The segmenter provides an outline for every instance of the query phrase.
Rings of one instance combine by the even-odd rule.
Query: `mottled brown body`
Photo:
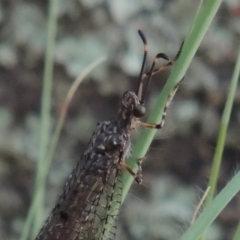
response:
[[[117,190],[116,185],[118,181],[118,188],[121,188],[121,170],[119,167],[119,162],[123,161],[124,155],[129,147],[129,133],[124,131],[115,120],[99,123],[90,141],[88,146],[81,159],[84,163],[82,166],[80,161],[71,174],[67,182],[64,190],[57,203],[37,238],[38,240],[69,239],[102,239],[104,233],[104,229],[98,229],[99,224],[104,225],[107,220],[106,217],[107,212],[110,211],[113,198],[118,202],[117,207],[121,202],[121,189]]]
[[[71,174],[60,197],[59,197],[55,206],[35,240],[101,240],[106,239],[111,240],[115,238],[116,222],[117,216],[112,214],[114,208],[119,209],[122,199],[122,170],[127,170],[135,179],[138,183],[142,183],[141,174],[141,166],[136,174],[126,165],[125,160],[130,153],[131,146],[130,139],[130,134],[136,127],[141,126],[151,128],[162,128],[167,109],[178,87],[178,84],[170,94],[166,103],[161,123],[157,124],[144,123],[139,120],[145,113],[144,100],[147,86],[152,76],[156,73],[172,64],[174,61],[169,61],[167,56],[161,53],[156,55],[150,71],[143,75],[143,69],[145,65],[147,50],[145,37],[141,31],[138,31],[144,43],[144,50],[145,48],[143,63],[139,79],[139,84],[136,93],[132,91],[128,91],[123,94],[121,107],[117,119],[112,121],[105,121],[98,124],[86,149],[77,165]],[[168,63],[155,70],[155,64],[158,58],[168,59]],[[143,88],[143,81],[146,77],[146,82]]]

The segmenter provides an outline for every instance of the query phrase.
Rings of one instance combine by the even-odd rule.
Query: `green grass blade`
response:
[[[192,226],[184,233],[180,239],[181,240],[195,240],[199,238],[210,225],[229,202],[239,191],[240,189],[240,172],[238,172],[232,179],[216,197],[204,210],[200,215]]]
[[[232,82],[235,82],[231,84],[233,86],[230,86],[230,92],[231,90],[235,92],[234,89],[235,86],[233,85],[236,85],[238,81],[240,73],[240,49],[239,47],[239,52],[237,61],[233,76]],[[240,219],[237,227],[236,230],[236,232],[234,234],[233,240],[237,240],[240,239]],[[228,121],[229,119],[228,117],[227,119],[227,115],[225,121]],[[237,86],[236,87],[237,89]]]
[[[231,81],[229,92],[222,118],[217,145],[214,157],[213,165],[210,178],[210,189],[207,200],[206,204],[207,208],[206,211],[210,211],[209,212],[205,214],[207,216],[201,221],[204,221],[204,225],[200,224],[196,226],[196,230],[201,231],[201,235],[203,235],[206,228],[203,227],[208,227],[217,216],[216,214],[211,216],[210,213],[215,214],[209,210],[207,210],[208,208],[208,204],[212,206],[211,202],[213,198],[215,191],[218,176],[219,170],[221,163],[222,155],[224,147],[226,136],[227,129],[229,121],[235,94],[237,87],[239,77],[240,73],[240,51],[239,49],[239,54],[234,71]],[[220,213],[221,211],[225,206],[231,199],[235,194],[230,196],[226,195],[226,204],[224,203],[221,205],[214,205],[215,208],[218,208],[215,213]],[[205,238],[205,236],[201,236],[201,240]],[[239,235],[238,230],[235,235]],[[240,238],[235,238],[238,239]]]
[[[42,221],[44,193],[44,188],[45,180],[42,178],[44,174],[44,161],[46,161],[46,155],[48,147],[49,141],[51,110],[51,97],[52,87],[53,65],[53,60],[55,40],[57,25],[57,16],[58,0],[51,0],[49,4],[48,30],[47,35],[47,45],[45,57],[44,75],[43,82],[43,90],[41,106],[41,115],[40,138],[40,146],[38,159],[36,180],[35,189],[34,199],[30,208],[25,224],[20,240],[26,240],[31,230],[33,235],[35,235],[40,226]],[[31,229],[32,220],[33,222],[33,226]]]
[[[213,161],[211,174],[210,178],[209,185],[211,188],[209,194],[207,198],[207,204],[212,200],[215,193],[216,186],[219,173],[220,166],[221,164],[222,156],[224,148],[226,136],[228,126],[233,104],[238,82],[240,69],[240,52],[239,50],[239,55],[236,64],[231,82],[227,99],[222,117],[220,129],[217,144],[215,153]]]
[[[52,89],[53,71],[54,59],[55,41],[57,29],[57,18],[58,0],[51,0],[49,3],[49,15],[48,24],[47,41],[47,45],[45,57],[45,61],[43,83],[43,91],[41,105],[41,115],[40,138],[40,147],[38,161],[36,181],[36,191],[38,192],[37,196],[39,197],[36,213],[33,224],[33,236],[35,236],[39,228],[42,223],[44,210],[44,203],[45,183],[44,174],[45,170],[44,166],[46,161],[50,135],[51,113],[51,101]]]

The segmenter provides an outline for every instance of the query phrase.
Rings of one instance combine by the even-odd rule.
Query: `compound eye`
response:
[[[144,116],[146,111],[146,110],[145,106],[144,106],[140,104],[136,106],[135,105],[133,115],[138,118],[140,118]]]

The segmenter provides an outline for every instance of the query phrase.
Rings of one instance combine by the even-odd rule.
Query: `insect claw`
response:
[[[141,176],[137,176],[136,175],[135,180],[138,184],[142,184],[143,180],[142,181],[142,176],[140,177]]]

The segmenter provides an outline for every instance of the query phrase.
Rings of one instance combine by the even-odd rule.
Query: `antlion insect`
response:
[[[115,238],[116,225],[117,215],[111,214],[112,210],[120,207],[122,194],[122,171],[126,170],[133,176],[137,183],[142,183],[141,164],[140,160],[138,164],[139,168],[136,174],[124,161],[130,154],[131,145],[130,138],[130,133],[137,127],[154,128],[159,129],[163,127],[167,109],[177,91],[178,85],[176,85],[170,94],[166,103],[162,119],[159,124],[146,123],[139,120],[145,113],[144,101],[147,89],[152,76],[170,66],[178,58],[181,48],[175,58],[171,62],[166,54],[160,53],[155,56],[150,71],[144,74],[144,70],[147,57],[147,42],[146,38],[141,30],[138,31],[144,45],[144,53],[142,65],[139,77],[138,87],[136,92],[128,91],[123,94],[121,106],[117,118],[111,121],[99,122],[85,151],[82,155],[81,159],[77,164],[66,183],[65,187],[49,217],[36,238],[36,240],[101,240],[106,239],[111,240]],[[167,63],[155,69],[158,58],[167,59]],[[110,225],[111,231],[108,230]]]

